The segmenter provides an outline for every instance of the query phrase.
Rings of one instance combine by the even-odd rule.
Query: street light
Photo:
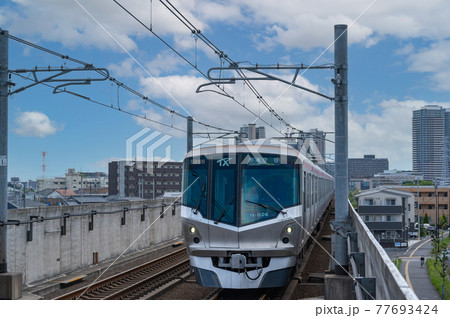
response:
[[[437,221],[438,223],[437,216],[437,207],[438,203],[437,190],[438,189],[437,180],[435,180],[435,186],[434,184],[435,190],[435,227],[436,237],[438,233],[437,230]]]
[[[419,176],[417,176],[417,208],[418,226],[418,241],[420,241],[421,229],[420,224],[420,220],[419,199]]]

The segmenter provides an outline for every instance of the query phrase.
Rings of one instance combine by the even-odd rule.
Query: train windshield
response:
[[[229,224],[236,225],[237,221],[236,208],[236,173],[237,167],[235,157],[224,157],[218,159],[212,160],[213,172],[213,181],[214,185],[212,193],[211,214],[211,218],[216,224],[220,222]]]
[[[258,222],[277,217],[280,212],[284,209],[299,204],[299,192],[300,180],[299,165],[295,165],[293,158],[289,158],[287,163],[280,163],[280,156],[264,155],[257,158],[250,158],[247,162],[243,161],[242,166],[241,205],[241,225],[245,225]]]
[[[221,157],[213,155],[207,157],[203,156],[185,159],[183,177],[183,205],[192,208],[193,213],[199,213],[205,218],[215,223],[223,223],[238,226],[247,225],[277,217],[283,209],[300,204],[300,165],[295,163],[296,157],[289,157],[283,161],[279,155],[266,154],[254,156],[243,154],[229,156],[221,154]]]
[[[207,185],[208,163],[207,159],[203,156],[199,158],[190,158],[184,161],[183,186],[183,205],[193,208],[195,212],[200,212],[203,217],[207,217]]]

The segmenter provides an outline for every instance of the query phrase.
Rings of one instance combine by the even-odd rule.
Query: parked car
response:
[[[426,229],[428,233],[434,232],[436,229],[436,227],[434,226],[430,226]]]
[[[414,231],[416,232],[409,232],[409,237],[412,238],[417,238],[418,234],[418,232]]]

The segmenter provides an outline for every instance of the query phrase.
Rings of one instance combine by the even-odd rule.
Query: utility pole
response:
[[[334,270],[337,275],[345,275],[348,270],[348,261],[347,240],[345,236],[345,229],[350,226],[348,199],[348,73],[347,50],[347,25],[335,25],[334,30],[335,41],[334,45],[335,49],[335,77],[333,81],[335,85],[335,217],[334,225],[338,235],[335,235],[335,258],[337,263]]]
[[[417,176],[417,206],[418,224],[418,241],[420,241],[421,231],[420,211],[420,203],[419,186],[419,176]]]
[[[193,118],[190,116],[188,116],[187,119],[187,152],[191,151],[193,148]]]
[[[435,182],[435,232],[437,239],[438,237],[438,203],[438,190],[437,179]]]
[[[0,222],[6,223],[7,219],[7,176],[8,156],[7,152],[8,148],[8,69],[8,31],[2,30],[0,34]],[[0,226],[0,273],[7,273],[7,226]]]

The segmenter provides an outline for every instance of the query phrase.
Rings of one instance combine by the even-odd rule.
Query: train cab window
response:
[[[203,217],[206,217],[207,213],[207,185],[208,163],[207,159],[203,156],[199,158],[187,158],[184,163],[185,172],[183,175],[183,196],[182,200],[184,205],[192,208],[196,211],[200,212]]]
[[[299,173],[300,165],[296,165],[293,158],[287,160],[287,164],[281,162],[279,156],[273,155],[264,155],[260,158],[252,158],[247,161],[242,163],[241,206],[241,225],[245,225],[254,223],[277,217],[280,212],[284,209],[299,204],[300,200],[300,182]]]
[[[226,157],[213,160],[213,177],[214,187],[211,208],[212,213],[210,218],[216,223],[223,223],[236,225],[237,221],[236,210],[236,170],[237,170],[235,158],[229,158]]]

